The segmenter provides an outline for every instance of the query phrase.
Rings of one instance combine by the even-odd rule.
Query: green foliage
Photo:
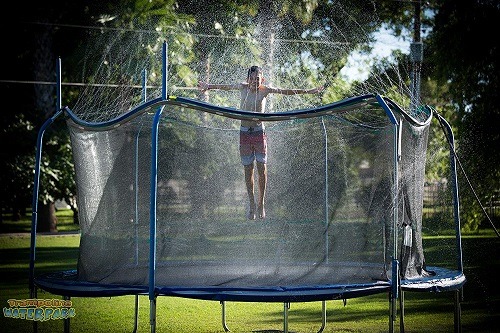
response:
[[[164,40],[169,42],[169,74],[176,85],[193,87],[199,79],[208,79],[210,61],[224,55],[226,51],[222,38],[235,38],[233,53],[221,71],[229,71],[246,66],[255,58],[267,54],[254,37],[258,19],[272,19],[271,29],[262,32],[267,35],[276,27],[280,28],[280,37],[304,38],[349,43],[352,50],[358,47],[352,24],[362,24],[367,37],[384,23],[398,34],[412,28],[417,2],[399,3],[384,0],[373,3],[359,0],[342,3],[316,0],[306,1],[205,1],[201,4],[192,0],[174,1],[117,0],[105,2],[97,1],[60,3],[53,1],[22,8],[26,22],[49,22],[55,25],[71,21],[94,29],[54,29],[46,25],[21,25],[9,19],[5,22],[14,26],[18,34],[6,36],[6,43],[17,52],[13,60],[23,65],[6,69],[6,77],[31,77],[37,69],[30,40],[37,40],[42,35],[50,41],[45,50],[38,52],[48,58],[59,54],[64,60],[63,82],[97,82],[92,70],[106,62],[103,71],[123,66],[138,67],[142,59],[157,57]],[[447,118],[456,131],[459,156],[466,172],[481,198],[488,196],[491,191],[500,187],[499,155],[495,154],[500,136],[494,124],[499,123],[498,86],[498,38],[477,38],[498,30],[499,9],[494,1],[471,1],[464,3],[449,0],[421,3],[421,19],[425,50],[422,78],[422,99]],[[2,153],[1,181],[4,185],[1,196],[2,207],[26,206],[30,203],[33,179],[34,147],[37,129],[51,111],[35,107],[31,87],[9,87],[5,91],[16,103],[7,102],[2,120],[2,142],[8,143]],[[323,103],[341,99],[356,89],[336,76],[347,60],[312,43],[307,56],[289,47],[287,64],[275,70],[286,71],[289,78],[305,73],[307,85],[327,84],[327,88],[323,95]],[[42,164],[41,201],[46,203],[56,199],[73,197],[75,192],[72,176],[72,159],[66,134],[58,128],[46,134]],[[144,43],[144,47],[125,65],[116,57],[107,61],[87,51],[103,34],[111,29],[113,37],[94,47],[112,47],[115,55],[129,50],[119,50],[125,34],[131,36],[128,42]],[[431,180],[447,167],[447,148],[441,145],[442,135],[433,125],[429,147],[433,159],[441,161],[426,172]],[[388,79],[385,85],[392,86],[397,74],[387,63],[377,63],[375,74]],[[71,105],[80,97],[77,87],[64,87],[64,104]],[[160,68],[154,66],[148,70],[150,84],[159,85]],[[398,86],[387,96],[403,105],[409,104],[405,97],[397,94]],[[470,229],[475,229],[481,214],[466,213],[473,219]],[[473,200],[466,199],[463,211],[475,211]],[[137,78],[123,76],[121,84],[137,83]],[[205,62],[206,71],[195,68],[192,63]],[[408,66],[408,59],[400,57],[400,70]],[[197,91],[187,91],[186,96],[197,97]],[[140,38],[141,33],[156,36],[152,38]],[[362,83],[374,87],[382,82]],[[52,91],[44,96],[50,102]],[[218,45],[208,47],[207,40]],[[334,11],[339,6],[344,6],[343,11]],[[461,180],[461,188],[469,185]]]
[[[457,2],[452,0],[441,2],[437,8],[432,31],[427,39],[429,46],[428,52],[435,79],[438,85],[447,87],[441,103],[455,128],[458,145],[458,155],[470,182],[461,177],[461,185],[462,189],[472,186],[480,198],[484,198],[500,187],[500,155],[495,153],[500,145],[500,135],[496,127],[500,122],[500,100],[498,96],[500,73],[499,38],[480,38],[500,29],[500,8],[495,1],[479,1]],[[462,209],[466,222],[471,230],[476,229],[483,219],[479,203],[475,202],[472,191],[462,191],[464,195]]]
[[[336,30],[330,29],[333,22],[327,10],[331,4],[317,1],[276,3],[260,1],[246,2],[232,2],[209,1],[201,5],[192,1],[162,1],[122,0],[104,3],[68,4],[58,18],[50,9],[51,3],[37,13],[38,7],[31,8],[30,14],[38,20],[48,20],[55,25],[69,16],[73,21],[101,28],[88,30],[69,36],[62,31],[49,35],[55,46],[45,57],[63,50],[64,68],[63,81],[77,82],[82,80],[88,83],[102,83],[102,77],[121,70],[121,76],[115,79],[124,87],[135,83],[138,79],[127,74],[149,59],[157,58],[164,40],[169,44],[169,79],[183,86],[195,86],[198,77],[205,74],[194,71],[190,64],[201,59],[207,62],[220,55],[208,53],[204,43],[205,35],[240,37],[232,51],[234,55],[226,65],[228,70],[237,65],[246,66],[255,55],[260,55],[263,51],[258,46],[255,38],[246,38],[254,33],[255,21],[259,16],[273,14],[285,31],[282,37],[295,36],[296,31],[304,31],[306,35],[319,30],[323,36],[329,35],[336,37]],[[16,119],[5,118],[8,125],[2,141],[8,142],[10,138],[29,136],[29,140],[19,140],[24,146],[15,152],[8,150],[2,175],[9,191],[2,192],[2,207],[14,206],[14,201],[20,201],[21,208],[29,205],[33,180],[32,172],[34,164],[34,141],[37,130],[33,124],[41,125],[48,110],[38,110],[28,105]],[[41,167],[40,200],[44,205],[62,198],[73,204],[75,193],[72,159],[68,136],[61,125],[55,124],[45,133]],[[309,57],[302,58],[292,51],[289,66],[279,70],[286,70],[291,77],[304,72],[308,80],[307,85],[320,85],[320,73],[316,68],[319,58],[324,65],[323,73],[336,73],[342,65],[313,47]],[[80,87],[64,87],[64,103],[71,106],[80,98]],[[148,84],[160,85],[161,68],[155,66],[148,68]],[[128,93],[124,88],[106,91],[102,98],[109,100],[119,99]],[[326,96],[342,96],[342,82],[330,87]],[[209,49],[226,52],[223,39],[215,39],[210,43],[220,43]],[[126,46],[132,43],[142,43],[136,54],[128,54],[133,50]],[[313,19],[312,12],[324,18],[324,26],[320,25],[321,19]],[[44,90],[47,99],[55,89]],[[65,39],[72,40],[71,44],[61,44]],[[24,62],[31,62],[27,54]],[[140,103],[139,97],[131,102]],[[93,53],[98,49],[106,51]],[[128,57],[124,63],[125,52]],[[149,62],[158,66],[158,62]],[[14,129],[11,124],[22,131]]]

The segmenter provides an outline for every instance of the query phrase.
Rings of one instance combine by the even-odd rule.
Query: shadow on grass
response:
[[[22,248],[14,249],[0,249],[0,258],[2,258],[0,264],[0,282],[3,284],[28,284],[29,274],[30,250]],[[75,269],[78,256],[78,248],[70,247],[56,247],[54,248],[38,248],[36,252],[35,260],[35,274],[38,274],[71,269]]]

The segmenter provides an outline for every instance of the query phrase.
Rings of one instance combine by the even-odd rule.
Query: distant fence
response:
[[[423,218],[426,219],[434,217],[437,214],[443,213],[452,214],[453,204],[450,200],[449,195],[449,190],[448,183],[443,181],[444,182],[435,181],[437,182],[427,182],[424,184],[423,203],[424,203]]]
[[[431,218],[434,214],[442,212],[451,212],[453,203],[449,201],[449,190],[447,182],[426,182],[424,186],[424,192],[423,196],[424,206],[423,218]],[[500,190],[495,190],[488,196],[482,199],[481,203],[491,219],[500,219]]]
[[[484,204],[485,208],[486,211],[491,218],[499,219],[500,217],[500,190],[495,190],[487,199]]]

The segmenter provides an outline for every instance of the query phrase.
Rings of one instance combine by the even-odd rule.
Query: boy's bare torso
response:
[[[241,99],[240,108],[242,110],[263,113],[266,107],[266,100],[269,90],[267,86],[262,85],[258,89],[254,90],[250,88],[248,84],[242,83],[240,87],[240,95]],[[248,127],[259,127],[262,123],[261,121],[245,120],[241,120],[241,126]]]

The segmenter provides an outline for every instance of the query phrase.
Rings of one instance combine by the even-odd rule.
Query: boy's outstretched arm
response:
[[[314,88],[310,89],[290,89],[274,88],[270,88],[270,93],[274,93],[286,95],[305,94],[315,94],[320,92],[324,90],[324,86]]]
[[[203,81],[199,81],[198,84],[198,89],[202,91],[211,90],[217,90],[215,89],[222,90],[238,90],[241,86],[237,84],[211,84]]]

